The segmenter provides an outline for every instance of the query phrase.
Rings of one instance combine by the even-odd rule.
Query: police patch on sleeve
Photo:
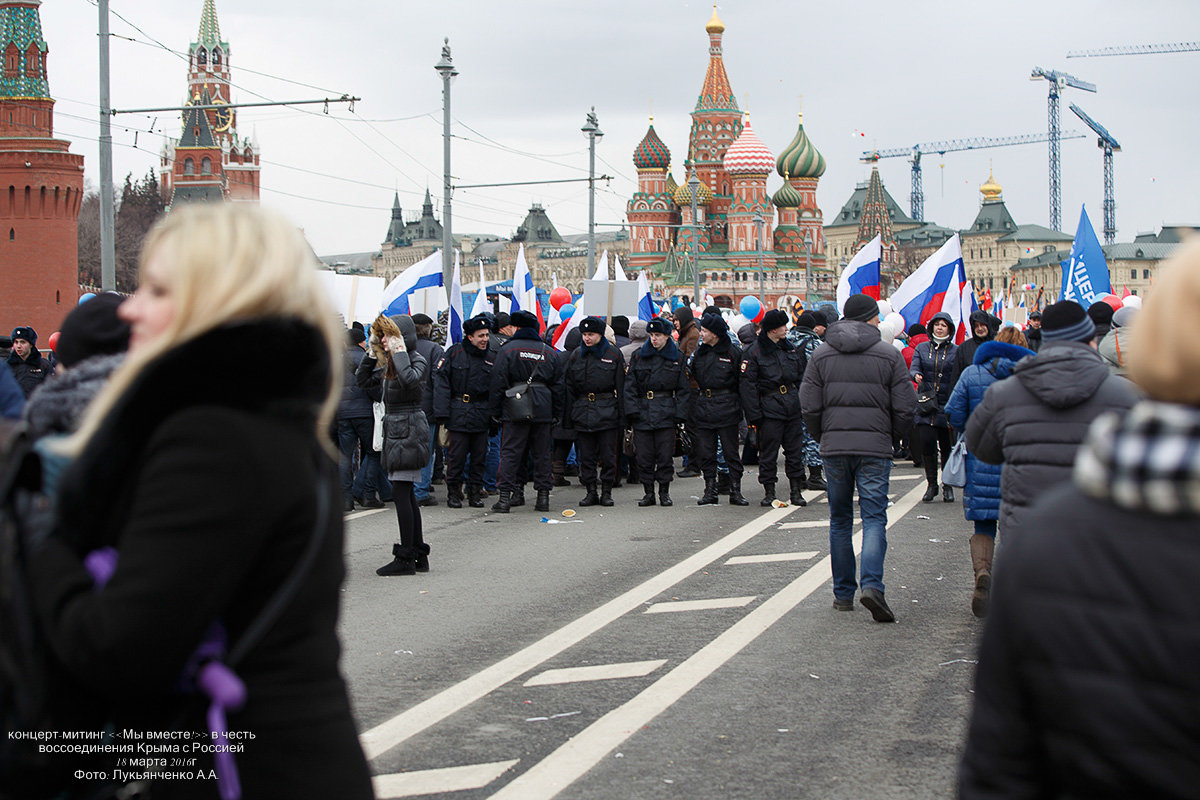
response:
[[[445,362],[445,358],[443,357],[439,359],[439,360],[435,367],[435,369],[440,369],[444,363]]]
[[[746,372],[747,366],[748,366],[748,362],[747,361],[743,361],[742,360],[740,369],[742,373]]]

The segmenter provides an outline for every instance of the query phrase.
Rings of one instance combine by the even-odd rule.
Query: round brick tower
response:
[[[78,281],[77,225],[83,189],[84,158],[69,152],[69,142],[53,138],[53,105],[47,82],[47,43],[42,37],[39,12],[40,0],[0,0],[0,51],[3,61],[0,82],[0,331],[6,334],[16,325],[30,325],[44,338],[57,329],[65,315],[76,306],[79,294]]]

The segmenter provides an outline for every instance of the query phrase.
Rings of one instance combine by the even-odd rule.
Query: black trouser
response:
[[[525,476],[523,466],[527,452],[532,458],[534,488],[538,491],[550,490],[553,484],[551,458],[553,424],[549,422],[541,423],[504,421],[502,430],[501,443],[501,457],[498,482],[499,491],[515,492],[523,485]]]
[[[803,429],[799,420],[784,420],[765,418],[758,424],[758,479],[761,485],[777,483],[777,467],[776,462],[781,444],[785,460],[785,474],[789,480],[798,480],[805,477],[803,458]]]
[[[939,463],[943,468],[947,461],[952,447],[951,434],[948,427],[937,427],[921,423],[918,427],[922,449],[922,459],[928,483],[935,485],[938,481],[938,471]]]
[[[673,463],[676,433],[675,427],[650,430],[634,430],[634,436],[638,471],[640,480],[643,484],[652,482],[669,483],[674,477]]]
[[[391,481],[394,502],[396,510],[400,537],[400,543],[404,551],[402,558],[414,559],[419,555],[428,554],[429,550],[423,541],[421,512],[414,495],[414,484],[410,481]]]
[[[576,430],[576,445],[581,483],[586,486],[593,485],[597,483],[597,461],[599,462],[600,482],[606,485],[612,485],[616,479],[616,462],[617,428],[597,431]]]
[[[716,479],[718,440],[732,481],[739,481],[743,474],[743,466],[738,453],[738,424],[717,429],[693,428],[694,446],[697,462],[706,482]]]
[[[449,431],[448,462],[446,480],[448,484],[462,484],[464,468],[467,468],[467,484],[482,486],[484,481],[485,463],[488,441],[488,434],[486,430],[477,432]]]

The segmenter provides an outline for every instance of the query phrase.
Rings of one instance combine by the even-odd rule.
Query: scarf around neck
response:
[[[1102,414],[1093,423],[1076,459],[1074,481],[1083,492],[1093,497],[1108,500],[1119,507],[1164,515],[1200,515],[1200,409],[1187,406],[1144,400],[1135,405],[1123,418],[1114,413]]]

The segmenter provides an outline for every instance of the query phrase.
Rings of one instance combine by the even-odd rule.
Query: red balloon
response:
[[[549,303],[555,310],[559,310],[563,305],[571,302],[572,298],[570,291],[563,287],[557,287],[550,292],[549,297]]]
[[[1123,307],[1123,303],[1121,299],[1112,294],[1109,294],[1099,299],[1103,302],[1111,306],[1116,311]]]
[[[56,348],[60,337],[60,331],[55,331],[49,335],[48,340],[48,345],[51,350],[56,352]]]
[[[765,306],[760,306],[759,312],[752,320],[753,323],[761,323],[765,316],[767,309]]]

